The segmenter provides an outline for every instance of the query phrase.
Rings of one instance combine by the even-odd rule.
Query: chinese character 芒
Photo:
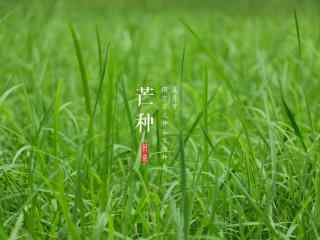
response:
[[[144,97],[151,96],[155,95],[154,94],[154,89],[149,87],[139,87],[141,88],[137,89],[138,95],[138,106],[141,106],[143,104],[153,104],[153,102],[146,102],[144,101]]]
[[[147,132],[151,131],[150,130],[150,126],[153,125],[154,121],[153,117],[149,114],[140,113],[138,118],[138,122],[136,126],[136,127],[140,128],[139,129],[140,134],[144,128],[147,128]]]

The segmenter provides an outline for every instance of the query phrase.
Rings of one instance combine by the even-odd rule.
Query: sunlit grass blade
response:
[[[19,232],[23,225],[24,217],[24,216],[23,212],[21,212],[17,219],[17,220],[10,234],[9,240],[15,240],[19,238],[18,236]]]

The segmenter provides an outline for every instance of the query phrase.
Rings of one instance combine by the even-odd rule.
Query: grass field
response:
[[[0,44],[0,239],[256,239],[320,239],[320,178],[319,171],[320,143],[319,59],[320,33],[317,6],[273,8],[259,12],[249,8],[224,9],[189,6],[179,7],[179,1],[170,7],[151,3],[107,6],[98,1],[66,3],[62,1],[0,2]],[[138,107],[137,89],[143,86],[154,87],[153,105]],[[140,133],[136,125],[137,117],[140,112],[153,114],[154,120],[150,132]],[[175,107],[171,102],[166,106],[161,95],[162,88],[177,89]],[[147,166],[140,163],[140,144],[149,143],[150,158]],[[168,124],[166,129],[161,125],[166,117]],[[169,152],[164,158],[164,144]]]

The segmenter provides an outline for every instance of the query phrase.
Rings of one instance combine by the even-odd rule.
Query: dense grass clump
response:
[[[319,18],[304,8],[284,8],[281,15],[271,14],[231,14],[222,10],[183,8],[176,7],[151,9],[147,3],[130,8],[100,4],[87,8],[88,3],[68,4],[61,1],[33,2],[30,6],[20,1],[2,4],[0,26],[1,55],[0,86],[0,239],[311,239],[320,239],[320,208],[319,141],[320,137],[319,84],[319,44],[320,30],[315,23]],[[150,85],[156,91],[150,106],[138,107],[137,88]],[[155,118],[150,132],[140,133],[136,123],[139,112],[150,113]],[[141,164],[140,144],[149,142],[150,156],[148,165]],[[161,95],[162,87],[169,87],[170,101],[166,106]],[[168,122],[166,130],[162,125],[164,118]],[[170,153],[164,158],[164,146]]]

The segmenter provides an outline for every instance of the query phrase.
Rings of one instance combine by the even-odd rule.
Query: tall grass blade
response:
[[[205,133],[208,133],[208,71],[207,66],[204,71],[204,78],[203,97],[203,129]],[[203,145],[204,149],[204,165],[206,172],[208,169],[208,161],[209,155],[208,146],[207,135],[204,135]]]
[[[180,184],[181,188],[183,205],[182,204],[183,214],[183,239],[186,240],[188,239],[189,211],[189,207],[187,189],[186,163],[185,162],[184,142],[183,131],[183,98],[183,91],[182,86],[183,88],[184,75],[183,77],[184,69],[184,65],[185,53],[186,49],[184,45],[183,52],[181,62],[180,83],[180,88],[179,97],[180,101],[179,120],[180,125],[179,128],[179,145],[180,167]]]
[[[77,35],[72,25],[70,25],[70,29],[74,45],[76,55],[79,67],[82,85],[85,100],[86,112],[89,118],[88,127],[88,136],[84,142],[88,142],[88,156],[89,160],[92,159],[93,154],[94,150],[93,151],[94,144],[92,144],[93,134],[93,124],[91,104],[89,88],[87,73],[83,58],[79,40]],[[88,165],[86,161],[84,148],[78,152],[77,169],[77,180],[75,192],[75,218],[78,218],[77,209],[81,210],[80,211],[80,220],[83,225],[84,223],[84,207],[83,200],[82,183],[86,182],[84,178],[88,171]],[[83,147],[85,147],[85,143]]]
[[[289,107],[285,100],[282,89],[280,86],[281,98],[281,100],[285,110],[286,114],[293,129],[295,134],[298,138],[305,152],[307,152],[307,147],[304,140],[303,136],[299,127],[297,123],[294,115],[292,111]]]
[[[98,27],[97,25],[96,27],[96,38],[97,42],[98,54],[99,70],[101,74],[102,69],[103,53],[100,34]]]
[[[196,119],[193,122],[191,126],[188,130],[184,137],[184,144],[186,144],[194,131],[198,125],[203,116],[203,112],[205,111],[201,110],[197,115]],[[213,100],[214,100],[215,94],[211,96],[207,103],[207,105],[208,107]],[[177,159],[179,154],[179,150],[176,154],[174,159]]]
[[[86,110],[89,117],[91,117],[91,104],[90,97],[88,80],[86,68],[83,59],[83,57],[79,41],[78,37],[72,25],[70,25],[70,29],[72,36],[75,49],[76,55],[78,62],[80,72],[84,94],[85,100]]]
[[[120,91],[124,104],[128,121],[129,124],[133,148],[134,150],[138,149],[138,141],[136,136],[136,132],[134,124],[131,113],[131,109],[129,104],[128,95],[127,95],[125,83],[123,78],[121,78],[120,83]]]
[[[180,21],[184,26],[191,34],[197,41],[198,42],[200,47],[202,50],[203,51],[207,53],[209,57],[213,60],[214,58],[213,54],[211,52],[208,48],[203,42],[199,35],[194,31],[192,27],[183,20],[181,19]]]
[[[54,153],[57,158],[59,147],[59,141],[60,141],[58,136],[59,126],[59,115],[61,103],[61,91],[62,81],[58,81],[55,95],[55,99],[54,114]]]
[[[295,8],[294,12],[294,16],[296,31],[297,38],[298,44],[298,54],[300,59],[301,59],[302,53],[302,46],[301,37],[300,28],[297,12]]]
[[[96,30],[97,46],[98,50],[99,70],[99,82],[97,91],[96,98],[93,111],[93,118],[95,117],[97,109],[98,104],[100,100],[103,87],[103,85],[107,69],[109,52],[110,47],[110,43],[109,42],[103,51],[101,43],[100,34],[98,28]]]
[[[112,174],[111,169],[112,169],[113,153],[114,134],[113,129],[114,125],[115,99],[115,90],[113,74],[109,72],[108,79],[108,87],[106,93],[107,99],[105,110],[106,117],[105,128],[105,149],[107,149],[104,161],[101,162],[101,170],[103,186],[102,185],[101,206],[103,209],[107,203],[107,196],[108,194],[107,189],[110,183]]]

